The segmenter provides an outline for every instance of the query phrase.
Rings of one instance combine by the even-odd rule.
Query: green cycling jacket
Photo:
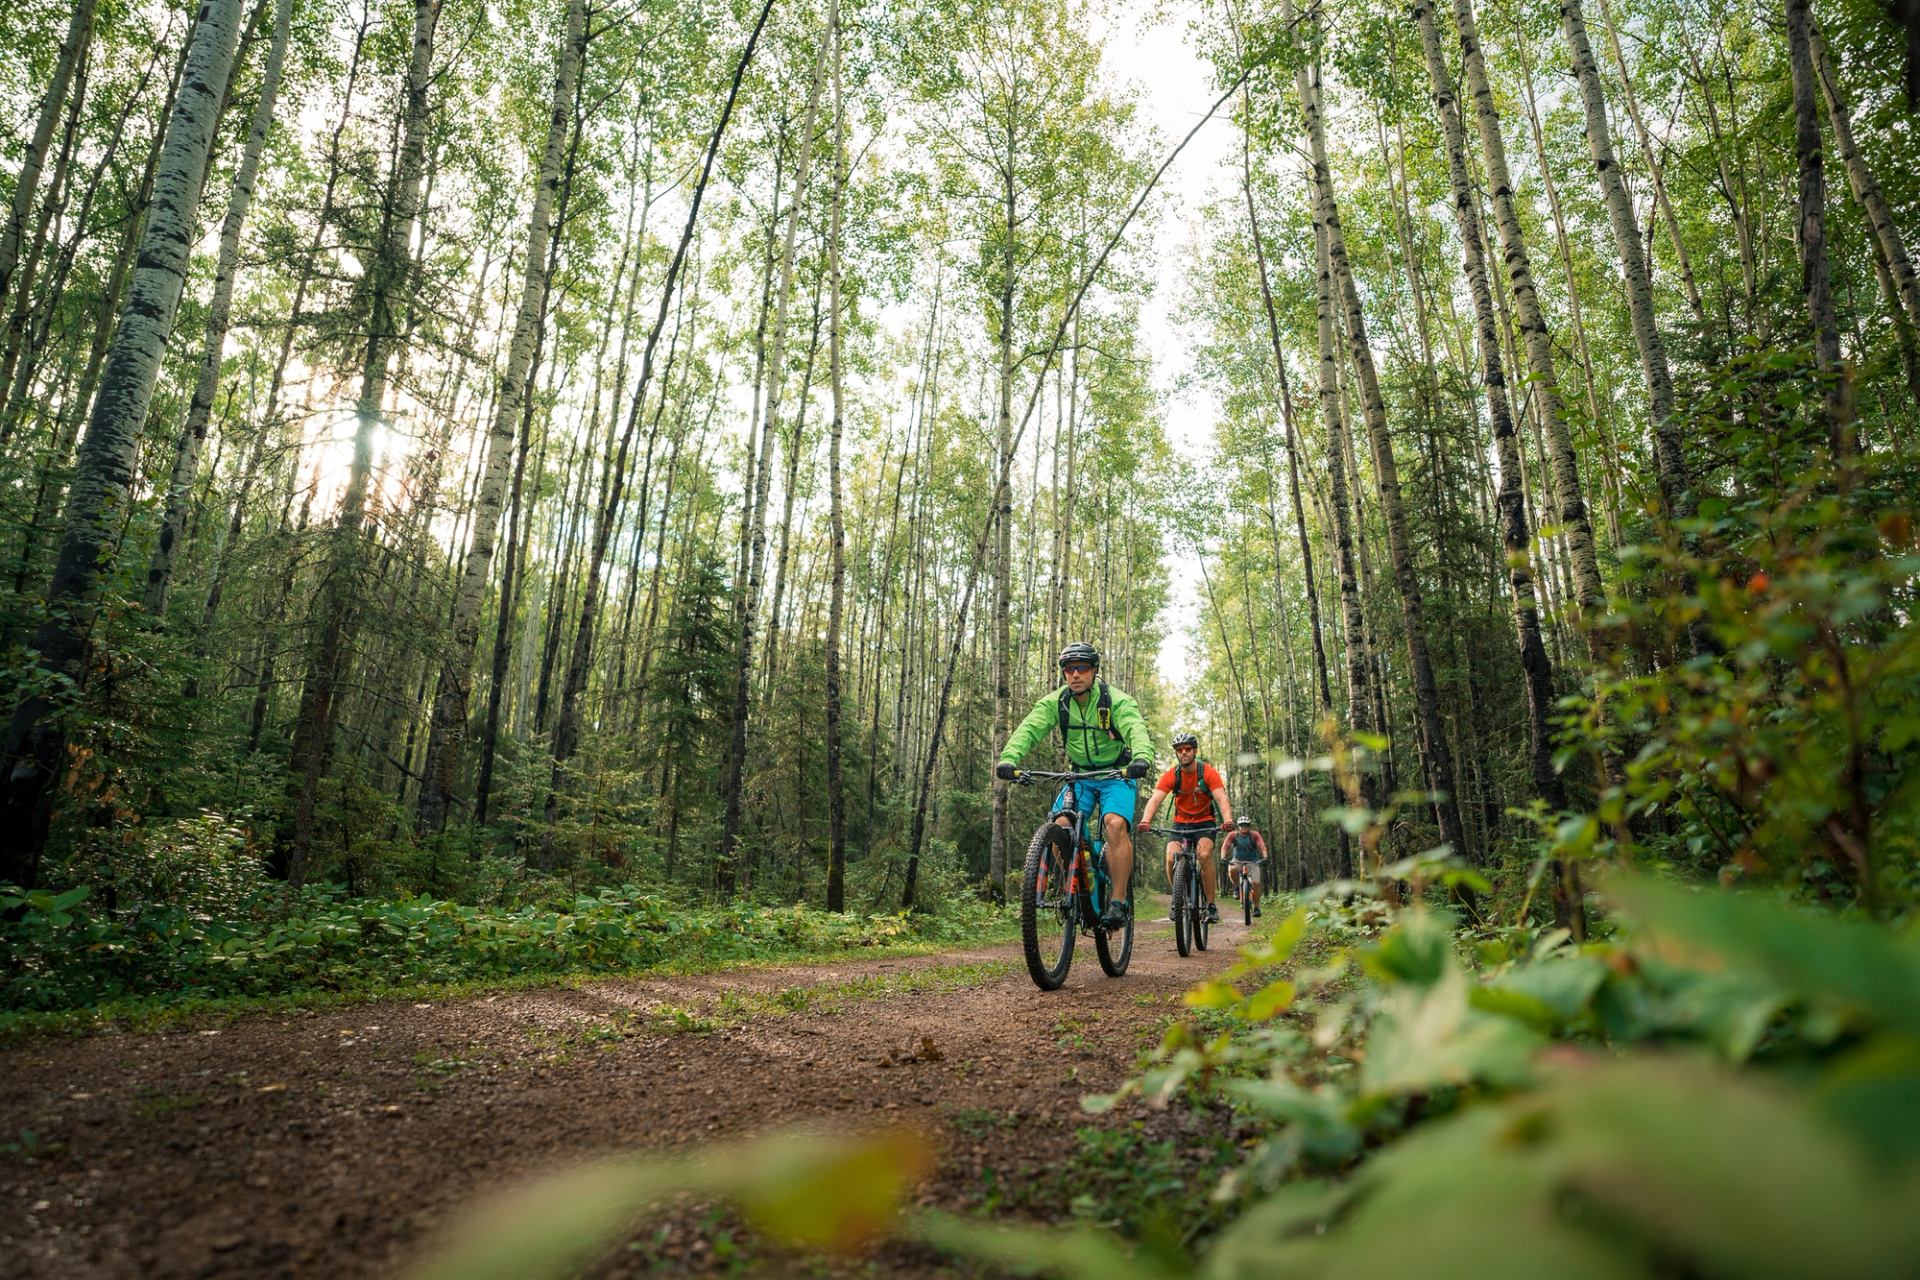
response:
[[[1100,685],[1097,681],[1084,696],[1074,699],[1063,686],[1041,698],[1020,725],[1015,728],[1000,757],[1002,763],[1018,764],[1028,753],[1060,725],[1059,698],[1068,698],[1067,758],[1076,770],[1113,768],[1129,750],[1134,759],[1153,760],[1155,751],[1148,727],[1134,697],[1108,685],[1110,724],[1121,737],[1116,741],[1098,722],[1097,704]]]

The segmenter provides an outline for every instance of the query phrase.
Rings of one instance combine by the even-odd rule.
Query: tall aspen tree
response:
[[[189,262],[195,211],[216,135],[217,116],[233,64],[241,0],[203,0],[185,58],[184,71],[167,120],[130,289],[111,338],[68,495],[58,558],[46,595],[47,613],[33,639],[42,679],[14,710],[0,763],[0,824],[9,834],[0,853],[0,878],[29,889],[36,883],[51,820],[53,794],[66,767],[67,736],[60,720],[59,689],[84,690],[91,633],[105,554],[113,542],[131,490],[142,432],[167,340],[171,336]]]

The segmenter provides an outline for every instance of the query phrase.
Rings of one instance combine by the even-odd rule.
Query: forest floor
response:
[[[940,1155],[919,1202],[964,1211],[1060,1217],[1083,1190],[1066,1173],[1145,1138],[1182,1153],[1216,1140],[1192,1113],[1128,1108],[1098,1120],[1082,1114],[1081,1096],[1117,1087],[1161,1034],[1191,983],[1230,964],[1247,931],[1236,921],[1215,928],[1210,952],[1179,959],[1161,906],[1143,906],[1129,974],[1109,980],[1083,938],[1066,987],[1042,994],[1026,975],[1018,945],[689,977],[613,980],[432,1003],[382,1002],[163,1032],[41,1040],[0,1053],[0,1250],[9,1274],[36,1277],[374,1276],[401,1273],[474,1195],[589,1156],[642,1149],[674,1149],[796,1125],[853,1130],[901,1122],[927,1133]],[[825,1266],[768,1251],[723,1210],[691,1207],[649,1222],[596,1275],[734,1271],[782,1274]],[[860,1274],[949,1274],[935,1257],[904,1245],[827,1270]],[[1089,1125],[1132,1136],[1103,1149]]]

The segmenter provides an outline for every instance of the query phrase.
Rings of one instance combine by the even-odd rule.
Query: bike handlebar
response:
[[[1207,827],[1187,827],[1176,829],[1159,828],[1149,825],[1144,825],[1138,829],[1141,834],[1152,834],[1165,836],[1170,839],[1198,838],[1216,834],[1229,828],[1218,825]]]
[[[1111,768],[1087,771],[1033,771],[1017,770],[1011,781],[1024,785],[1032,785],[1042,782],[1061,782],[1119,780],[1127,777],[1125,765]]]

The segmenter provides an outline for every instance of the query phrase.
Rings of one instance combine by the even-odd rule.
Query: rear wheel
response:
[[[1172,886],[1171,909],[1176,947],[1179,955],[1184,958],[1190,954],[1190,923],[1187,904],[1189,889],[1187,872],[1184,864],[1177,861]]]
[[[1035,832],[1024,863],[1020,907],[1023,949],[1030,976],[1042,990],[1055,990],[1063,984],[1069,970],[1076,938],[1075,904],[1068,890],[1070,856],[1067,848],[1070,838],[1067,831],[1048,820]]]

